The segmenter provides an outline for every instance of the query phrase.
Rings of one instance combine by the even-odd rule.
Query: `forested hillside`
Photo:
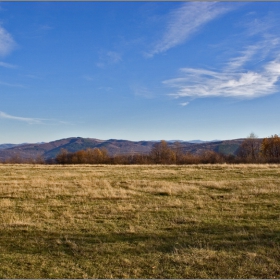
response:
[[[45,160],[54,159],[59,153],[63,149],[73,153],[82,150],[98,148],[99,149],[106,149],[109,156],[130,155],[140,154],[147,155],[151,152],[152,148],[158,141],[134,141],[111,139],[107,140],[103,140],[92,138],[71,137],[71,138],[62,139],[46,143],[26,144],[18,145],[10,147],[10,146],[0,150],[0,160],[5,161],[12,158],[35,159],[39,157]],[[229,154],[235,154],[243,139],[238,139],[234,140],[231,140],[212,142],[192,143],[184,141],[180,141],[176,142],[172,141],[166,141],[171,147],[175,146],[175,143],[180,143],[182,151],[194,154],[199,154],[209,150],[228,155]]]

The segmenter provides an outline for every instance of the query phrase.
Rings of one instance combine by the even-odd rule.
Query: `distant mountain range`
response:
[[[0,150],[3,149],[11,148],[22,144],[0,144]]]
[[[45,143],[45,142],[33,144],[24,143],[22,144],[0,144],[0,162],[16,156],[27,159],[28,158],[34,158],[41,156],[45,159],[51,159],[55,158],[62,148],[72,152],[89,148],[105,148],[111,156],[115,155],[132,154],[148,154],[151,150],[154,144],[159,141],[134,141],[111,139],[107,140],[103,140],[92,138],[71,137],[71,138],[62,139]],[[183,152],[189,152],[194,154],[198,154],[206,150],[210,150],[226,154],[235,154],[239,146],[244,139],[235,139],[233,140],[225,140],[203,141],[199,140],[187,141],[177,141],[179,140],[167,141],[171,147],[176,141],[180,142]]]

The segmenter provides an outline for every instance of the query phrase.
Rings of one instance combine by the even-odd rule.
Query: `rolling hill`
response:
[[[98,148],[100,149],[105,148],[111,156],[115,155],[132,154],[148,154],[151,150],[153,146],[157,141],[134,141],[111,139],[107,140],[103,140],[92,138],[71,137],[71,138],[62,139],[46,143],[26,144],[15,145],[13,144],[2,144],[0,150],[0,161],[4,161],[10,158],[18,156],[22,158],[34,158],[41,156],[45,159],[54,159],[61,149],[65,149],[72,152],[89,148]],[[208,142],[200,141],[192,142],[180,141],[183,152],[189,152],[193,154],[198,154],[206,150],[210,150],[225,154],[235,154],[239,146],[244,139],[237,139],[233,140],[215,141]],[[172,147],[174,145],[174,141],[169,141],[169,145]]]

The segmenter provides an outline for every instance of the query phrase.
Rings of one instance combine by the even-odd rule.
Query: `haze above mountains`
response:
[[[129,154],[148,154],[151,150],[154,144],[159,141],[135,141],[111,139],[107,140],[102,140],[93,138],[71,137],[69,138],[48,142],[15,144],[0,144],[0,160],[4,161],[13,157],[18,156],[25,159],[35,158],[41,155],[45,160],[54,159],[61,149],[65,149],[71,152],[75,152],[79,150],[84,150],[90,148],[98,148],[100,149],[105,148],[108,152],[110,156]],[[189,152],[194,154],[198,154],[206,150],[210,150],[225,154],[235,154],[239,146],[244,139],[235,139],[233,140],[228,140],[200,141],[202,140],[184,141],[172,140],[167,142],[172,147],[176,141],[180,142],[181,147],[184,152]]]

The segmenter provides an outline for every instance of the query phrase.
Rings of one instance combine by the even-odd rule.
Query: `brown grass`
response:
[[[0,165],[0,264],[0,278],[279,278],[280,246],[280,165],[197,165],[187,166],[141,165],[137,166],[107,165],[71,165],[67,166],[49,165]]]

